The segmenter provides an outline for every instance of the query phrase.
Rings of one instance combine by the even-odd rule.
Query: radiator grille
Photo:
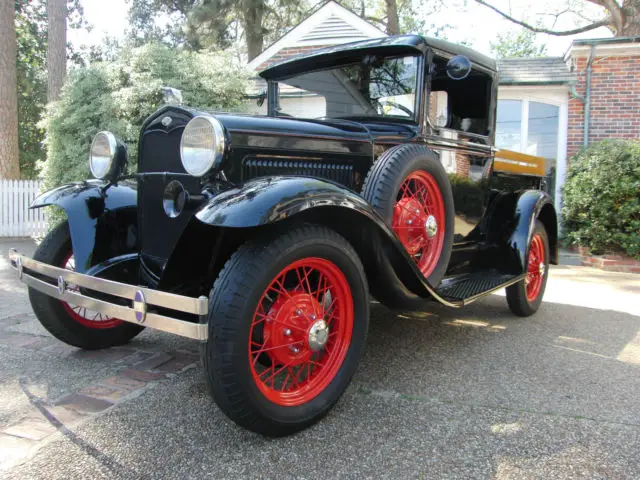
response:
[[[246,158],[243,164],[243,179],[248,179],[265,176],[280,175],[295,175],[319,177],[335,181],[347,186],[352,186],[353,180],[353,167],[350,161],[320,160],[290,159],[274,159]]]

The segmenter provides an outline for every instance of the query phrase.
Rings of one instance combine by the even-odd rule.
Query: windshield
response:
[[[417,75],[418,56],[384,57],[367,56],[361,62],[308,73],[303,73],[278,82],[279,90],[279,108],[276,115],[304,118],[313,118],[388,117],[414,118]]]

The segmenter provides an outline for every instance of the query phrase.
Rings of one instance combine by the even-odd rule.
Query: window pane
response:
[[[296,117],[323,116],[334,118],[395,116],[405,118],[414,118],[414,107],[417,84],[417,75],[418,57],[413,55],[398,57],[373,57],[369,60],[312,72],[303,72],[297,75],[280,81],[280,113]],[[303,109],[295,107],[296,95],[300,98],[322,97],[323,101],[318,103],[312,108]],[[287,104],[283,100],[287,95],[287,91],[292,101]]]
[[[536,102],[529,102],[529,109],[528,138],[526,153],[543,157],[550,159],[555,159],[557,152],[558,127],[559,107],[552,105]]]
[[[521,151],[521,122],[522,102],[519,100],[499,100],[497,110],[496,137],[496,147],[517,151]]]

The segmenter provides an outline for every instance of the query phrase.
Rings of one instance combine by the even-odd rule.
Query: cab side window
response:
[[[445,128],[486,136],[490,134],[490,110],[492,86],[492,80],[490,76],[474,69],[467,78],[460,80],[453,80],[446,75],[446,59],[436,57],[434,61],[435,65],[432,75],[429,111],[429,120],[434,127]]]

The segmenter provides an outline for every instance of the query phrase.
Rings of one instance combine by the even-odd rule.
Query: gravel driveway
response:
[[[366,355],[349,390],[323,422],[295,436],[272,441],[240,429],[229,422],[208,397],[199,361],[198,343],[147,330],[127,346],[99,352],[83,352],[56,341],[41,328],[31,312],[25,289],[10,272],[5,252],[16,244],[25,254],[34,251],[31,242],[1,240],[0,257],[0,478],[16,478],[317,478],[567,478],[640,478],[640,277],[573,266],[553,267],[542,307],[535,316],[524,320],[510,315],[504,297],[497,294],[457,311],[434,306],[428,314],[399,314],[374,303]]]

